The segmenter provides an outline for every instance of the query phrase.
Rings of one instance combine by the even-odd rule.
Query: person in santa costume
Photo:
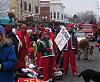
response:
[[[49,34],[48,30],[44,30],[43,33],[41,33],[39,37],[40,37],[40,41],[38,41],[38,52],[41,52],[42,63],[43,69],[43,80],[45,81],[49,81],[51,79],[53,72],[54,60],[54,56],[53,43],[49,36]]]
[[[71,23],[67,28],[68,31],[71,37],[70,38],[68,41],[68,43],[66,45],[63,50],[63,66],[65,74],[67,74],[69,68],[69,64],[70,64],[72,72],[73,75],[77,75],[77,68],[76,64],[75,51],[74,51],[77,46],[77,39],[74,34],[73,29],[72,31],[73,26]]]
[[[52,39],[53,45],[54,55],[53,59],[54,63],[53,62],[54,66],[52,67],[57,67],[56,58],[57,60],[56,54],[56,50],[57,46],[54,40],[56,36],[55,35],[52,31],[53,30],[49,29],[49,34],[51,41]]]
[[[16,69],[20,69],[25,67],[25,59],[24,59],[26,56],[28,52],[28,50],[31,46],[31,41],[27,32],[27,28],[26,25],[22,25],[21,28],[17,33],[17,35],[19,39],[20,43],[17,56],[18,60],[18,62],[16,68]]]

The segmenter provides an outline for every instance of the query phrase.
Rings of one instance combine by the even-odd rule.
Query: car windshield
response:
[[[79,37],[85,37],[86,34],[82,32],[76,32],[76,36]]]
[[[85,29],[92,29],[93,27],[88,25],[86,26],[82,26],[84,30]]]

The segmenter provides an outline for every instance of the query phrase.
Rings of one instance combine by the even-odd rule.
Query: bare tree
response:
[[[96,16],[93,11],[87,11],[84,13],[85,12],[80,12],[76,14],[78,16],[78,20],[81,21],[87,21],[96,20]]]
[[[6,14],[6,12],[8,9],[8,1],[6,0],[0,0],[0,15],[2,15]]]
[[[77,17],[78,22],[84,21],[83,20],[84,12],[81,12],[77,13],[78,19]]]

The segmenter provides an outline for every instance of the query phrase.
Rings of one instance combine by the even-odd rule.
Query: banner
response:
[[[18,78],[18,82],[45,82],[42,80],[40,80],[36,78]]]
[[[60,32],[64,35],[67,40],[69,40],[71,36],[70,35],[69,33],[64,26],[60,26],[61,28]]]
[[[70,38],[70,35],[64,26],[60,26],[61,28],[60,32],[58,33],[55,39],[56,40],[54,40],[58,47],[60,51],[62,50]]]

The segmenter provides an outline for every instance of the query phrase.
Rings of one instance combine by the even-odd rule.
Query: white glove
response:
[[[29,67],[30,69],[34,69],[35,67],[35,65],[34,64],[30,64]]]

